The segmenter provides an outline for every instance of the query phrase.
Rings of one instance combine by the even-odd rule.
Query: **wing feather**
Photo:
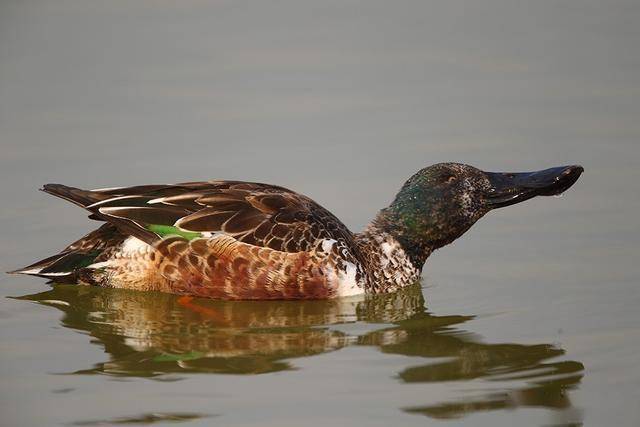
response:
[[[186,232],[225,233],[242,242],[287,252],[297,252],[311,249],[315,240],[325,238],[351,241],[352,235],[344,224],[324,208],[309,198],[282,187],[258,183],[234,181],[209,181],[205,182],[191,182],[172,185],[149,185],[88,191],[78,190],[84,199],[92,203],[79,203],[92,213],[93,218],[112,222],[124,233],[134,235],[151,244],[162,237],[155,233],[152,226],[172,226]]]

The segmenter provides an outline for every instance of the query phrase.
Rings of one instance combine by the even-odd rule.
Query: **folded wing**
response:
[[[168,235],[178,235],[188,239],[218,233],[223,233],[245,243],[287,252],[309,251],[317,239],[331,239],[351,241],[353,235],[334,215],[307,197],[281,187],[266,184],[231,181],[210,181],[165,185],[153,185],[86,191],[55,184],[46,185],[44,190],[82,206],[92,213],[92,218],[112,223],[125,234],[133,235],[148,243],[152,244]]]

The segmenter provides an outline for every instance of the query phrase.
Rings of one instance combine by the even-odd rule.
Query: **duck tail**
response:
[[[36,262],[26,267],[7,272],[10,274],[24,274],[48,278],[58,281],[74,281],[78,272],[84,268],[94,263],[98,257],[110,249],[117,247],[125,240],[127,236],[123,234],[112,224],[106,223],[99,228],[93,231],[74,242],[56,254]]]
[[[59,280],[73,277],[76,270],[91,264],[93,261],[101,252],[82,244],[88,240],[105,237],[105,230],[103,226],[70,245],[59,253],[36,262],[28,266],[8,272],[10,274],[24,274],[54,279]],[[93,192],[59,184],[45,184],[40,190],[71,202],[83,208],[101,200],[100,196]],[[116,230],[111,226],[109,226],[109,231]]]
[[[68,201],[84,208],[111,196],[102,195],[93,191],[85,190],[60,184],[49,183],[44,185],[41,189],[42,191]]]
[[[74,276],[77,270],[91,264],[99,254],[99,252],[87,253],[83,253],[75,251],[64,251],[44,259],[23,268],[7,272],[10,274],[22,274],[35,276],[59,280],[64,279],[69,279]]]

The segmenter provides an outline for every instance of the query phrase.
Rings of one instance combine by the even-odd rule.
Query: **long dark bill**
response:
[[[582,166],[575,165],[552,168],[534,172],[516,173],[503,173],[485,172],[490,182],[491,186],[486,198],[490,207],[495,208],[503,207],[515,204],[527,200],[536,196],[545,196],[558,195],[562,193],[572,186],[578,179],[584,170]]]

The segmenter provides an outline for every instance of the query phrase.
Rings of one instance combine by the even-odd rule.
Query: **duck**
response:
[[[353,233],[336,216],[310,198],[280,186],[251,182],[219,180],[85,190],[58,184],[45,184],[41,190],[75,204],[89,212],[89,218],[104,223],[54,255],[23,268],[9,272],[43,277],[55,282],[171,293],[185,296],[229,300],[289,300],[322,299],[394,292],[419,281],[424,264],[432,253],[456,240],[488,212],[536,197],[562,194],[577,181],[584,170],[580,165],[561,166],[533,172],[488,172],[462,163],[439,163],[421,169],[407,180],[387,207],[382,208],[362,232]]]

